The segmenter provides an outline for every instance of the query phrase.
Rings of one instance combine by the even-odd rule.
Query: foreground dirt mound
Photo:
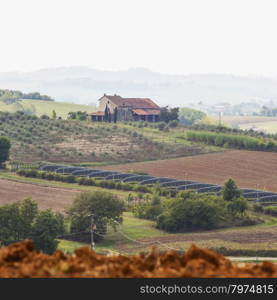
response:
[[[142,254],[128,257],[122,256],[105,256],[99,255],[85,247],[79,249],[72,255],[65,255],[59,250],[52,255],[48,255],[35,251],[32,241],[27,240],[0,249],[0,277],[105,277],[177,277],[277,277],[277,264],[266,262],[258,265],[254,264],[247,264],[240,266],[232,263],[223,256],[210,250],[199,248],[193,245],[185,254],[181,255],[172,251],[161,254],[154,248],[147,256]]]

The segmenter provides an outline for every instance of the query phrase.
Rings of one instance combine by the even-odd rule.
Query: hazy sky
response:
[[[0,35],[0,71],[28,71],[44,68],[79,65],[108,70],[121,70],[133,67],[143,67],[165,73],[177,74],[200,73],[229,73],[243,75],[254,75],[277,76],[277,0],[269,0],[42,0],[1,0]]]

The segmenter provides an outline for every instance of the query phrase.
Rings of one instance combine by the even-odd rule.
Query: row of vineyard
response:
[[[203,131],[187,131],[186,135],[188,140],[196,142],[201,142],[206,144],[211,145],[228,148],[244,149],[253,150],[266,151],[270,151],[274,152],[277,151],[277,143],[271,140],[256,137],[252,137],[240,135],[227,134],[223,133],[219,133]]]

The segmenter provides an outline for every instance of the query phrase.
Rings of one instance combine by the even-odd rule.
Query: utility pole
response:
[[[256,195],[256,201],[257,203],[259,199],[258,198],[258,190],[259,184],[256,184],[256,192],[257,190]]]
[[[94,231],[95,227],[94,220],[94,215],[92,214],[90,215],[91,219],[91,231],[90,229],[91,235],[91,248],[93,251],[95,247],[93,246],[95,246],[94,239]]]
[[[219,126],[221,126],[221,111],[219,111]]]

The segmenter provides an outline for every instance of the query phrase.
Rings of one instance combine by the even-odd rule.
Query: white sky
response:
[[[28,71],[44,68],[79,65],[108,70],[123,70],[132,67],[145,67],[159,72],[175,74],[202,73],[229,73],[241,75],[252,75],[277,76],[277,0],[269,0],[42,0],[1,0],[0,11],[0,71]]]

